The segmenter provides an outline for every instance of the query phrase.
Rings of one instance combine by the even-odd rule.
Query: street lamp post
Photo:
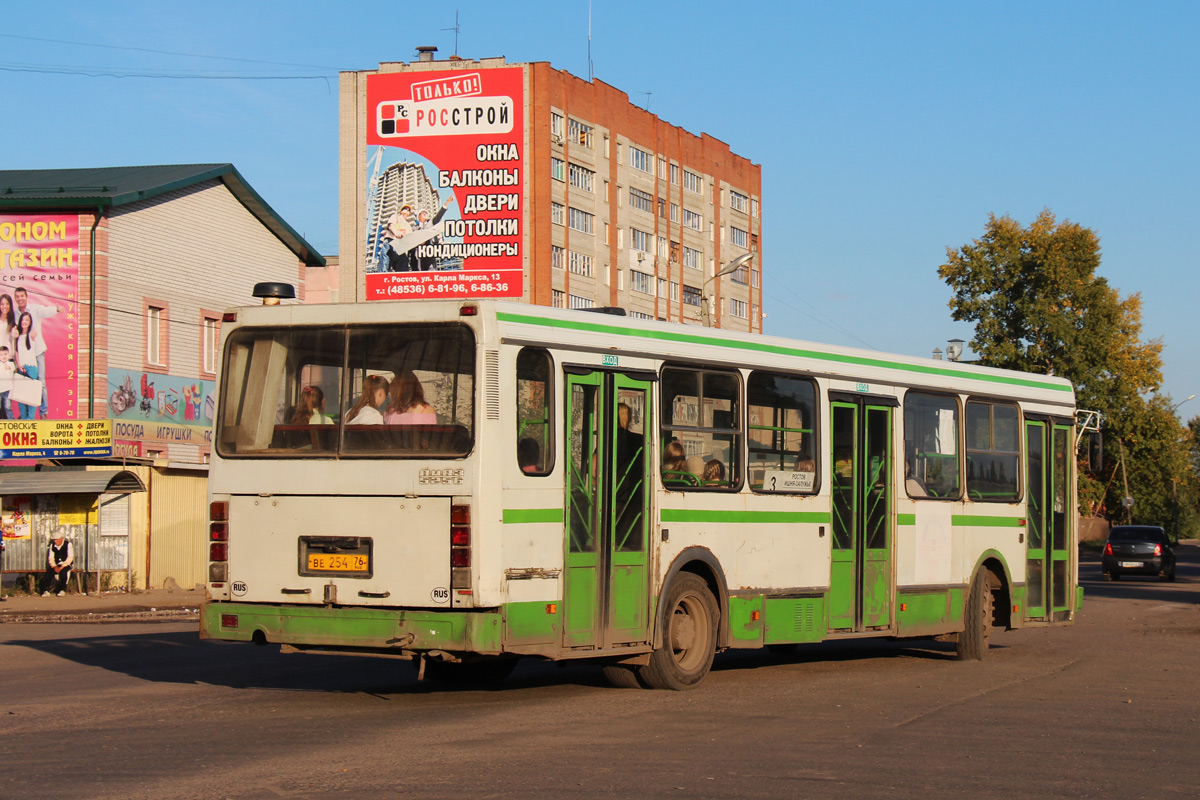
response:
[[[1171,407],[1170,412],[1174,415],[1175,411],[1182,405],[1194,399],[1197,395],[1193,394],[1176,404]]]
[[[717,278],[736,271],[753,259],[755,254],[750,251],[734,258],[728,265],[707,279],[702,286],[701,291],[702,317],[704,326],[711,327],[711,316],[707,291],[710,283]]]

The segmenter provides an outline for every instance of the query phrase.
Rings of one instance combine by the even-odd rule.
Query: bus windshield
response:
[[[391,325],[295,328],[243,328],[231,333],[226,349],[216,437],[217,450],[223,457],[326,458],[337,456],[408,457],[462,457],[470,451],[474,437],[475,340],[471,328],[458,324]]]

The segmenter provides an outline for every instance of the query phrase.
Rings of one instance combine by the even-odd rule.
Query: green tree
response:
[[[1184,434],[1166,398],[1156,396],[1162,381],[1161,340],[1141,341],[1141,301],[1138,293],[1123,297],[1097,273],[1101,258],[1099,238],[1093,230],[1069,221],[1058,222],[1050,210],[1043,210],[1028,228],[1010,217],[990,215],[983,236],[957,249],[950,248],[938,274],[954,292],[949,304],[954,319],[976,324],[971,346],[981,363],[991,366],[1065,377],[1075,385],[1078,407],[1101,411],[1106,423],[1106,471],[1098,481],[1081,473],[1080,500],[1102,504],[1111,516],[1120,515],[1125,480],[1136,501],[1136,519],[1169,523],[1177,507],[1171,502],[1186,471],[1186,456],[1180,440]],[[1117,474],[1118,454],[1123,447],[1125,475]]]

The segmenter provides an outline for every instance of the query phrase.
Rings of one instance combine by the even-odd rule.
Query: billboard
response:
[[[0,415],[0,419],[74,419],[77,415],[77,327],[79,279],[79,219],[77,214],[15,214],[0,214],[0,349],[0,388]]]
[[[524,127],[523,68],[508,68],[377,74],[367,77],[367,213],[365,237],[365,297],[369,300],[392,299],[521,297],[524,290],[522,247],[524,190]]]

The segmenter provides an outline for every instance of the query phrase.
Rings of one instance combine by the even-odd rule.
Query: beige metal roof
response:
[[[145,486],[135,473],[125,470],[104,470],[90,471],[67,470],[63,471],[49,471],[10,473],[0,475],[0,495],[65,494],[86,494],[129,493],[145,491]]]

